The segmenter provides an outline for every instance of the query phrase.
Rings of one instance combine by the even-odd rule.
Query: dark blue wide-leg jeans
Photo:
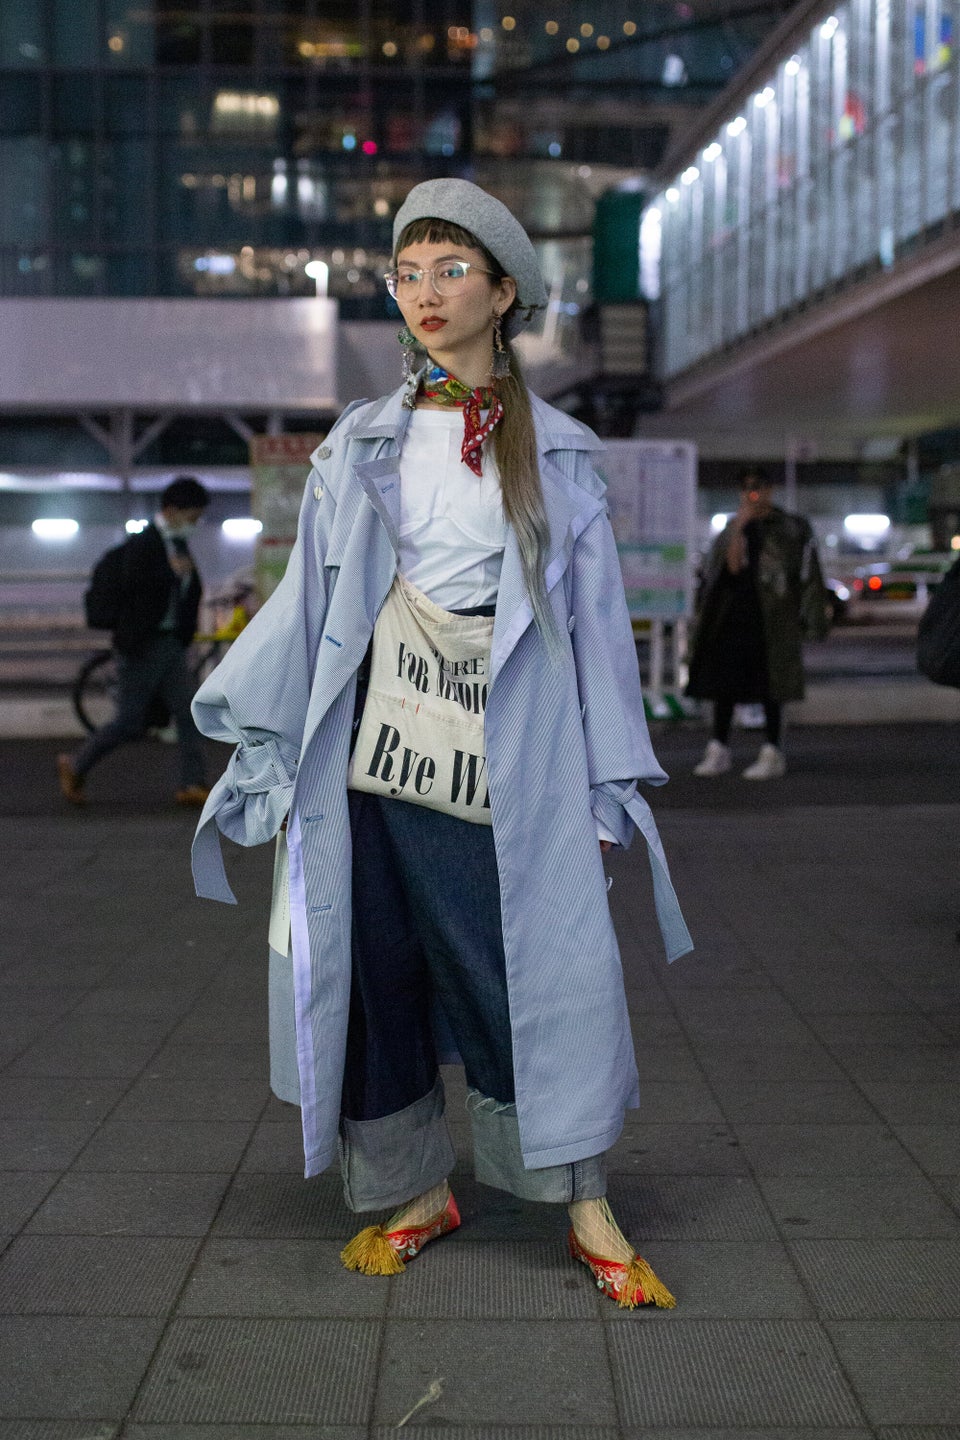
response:
[[[527,1199],[568,1203],[605,1194],[604,1156],[530,1171],[523,1166],[516,1115],[512,1042],[501,923],[499,883],[491,828],[401,801],[353,792],[349,796],[353,848],[352,985],[340,1127],[341,1156],[346,1201],[356,1212],[396,1206],[442,1182],[453,1168],[454,1151],[444,1119],[444,1099],[435,1032],[445,1024],[465,1066],[477,1178]]]

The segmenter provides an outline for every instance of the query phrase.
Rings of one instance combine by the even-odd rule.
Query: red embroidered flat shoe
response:
[[[388,1230],[382,1225],[367,1227],[356,1235],[341,1252],[341,1260],[346,1268],[369,1275],[387,1275],[403,1273],[405,1261],[415,1257],[426,1243],[449,1233],[459,1227],[462,1220],[455,1200],[451,1192],[444,1207],[431,1219],[421,1226],[400,1227]]]
[[[631,1309],[639,1305],[653,1304],[659,1308],[673,1309],[677,1302],[639,1254],[635,1254],[632,1261],[628,1264],[591,1254],[578,1239],[575,1230],[571,1227],[568,1238],[568,1244],[571,1257],[587,1265],[593,1274],[598,1288],[621,1307]]]

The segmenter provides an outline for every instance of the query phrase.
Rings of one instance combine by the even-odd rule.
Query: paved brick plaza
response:
[[[565,1217],[475,1186],[467,1162],[453,1180],[465,1225],[391,1281],[346,1274],[336,1255],[357,1224],[343,1206],[335,1174],[302,1182],[296,1112],[270,1098],[266,1082],[265,935],[270,853],[231,851],[230,870],[243,904],[233,909],[193,900],[186,862],[192,819],[167,806],[174,757],[147,744],[114,756],[91,777],[88,811],[64,814],[52,783],[53,742],[0,742],[3,930],[0,1015],[0,1440],[254,1440],[355,1440],[402,1431],[413,1440],[619,1440],[618,1436],[671,1440],[960,1440],[960,743],[949,725],[794,730],[788,737],[792,774],[774,786],[687,778],[704,738],[697,727],[666,730],[657,747],[676,781],[653,800],[698,952],[666,969],[650,924],[646,863],[639,847],[609,864],[637,1040],[643,1097],[612,1157],[611,1199],[632,1238],[678,1296],[676,1311],[620,1313],[565,1256]],[[456,1075],[450,1074],[450,1106],[465,1158],[467,1133]]]

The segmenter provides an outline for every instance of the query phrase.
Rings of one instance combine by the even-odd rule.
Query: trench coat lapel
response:
[[[366,652],[376,618],[396,574],[400,507],[399,450],[410,413],[401,407],[402,389],[387,397],[352,435],[354,441],[369,442],[368,456],[353,464],[352,481],[362,489],[370,508],[361,503],[356,521],[345,535],[342,552],[336,549],[327,555],[327,564],[337,572],[344,566],[351,577],[351,585],[340,587],[333,578],[333,593],[320,643],[303,738],[304,752],[332,701],[352,679]]]

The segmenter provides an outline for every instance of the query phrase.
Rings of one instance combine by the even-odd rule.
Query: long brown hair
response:
[[[505,515],[516,533],[523,575],[537,625],[552,651],[558,642],[557,628],[548,602],[544,571],[550,533],[540,478],[535,429],[529,395],[517,353],[504,334],[503,343],[511,364],[507,377],[491,382],[503,405],[503,417],[491,432]],[[454,223],[434,218],[424,218],[411,222],[402,232],[395,247],[394,262],[402,249],[417,243],[448,243],[481,252],[494,282],[507,276],[503,267],[472,233]],[[505,332],[517,305],[516,299],[503,316]]]

